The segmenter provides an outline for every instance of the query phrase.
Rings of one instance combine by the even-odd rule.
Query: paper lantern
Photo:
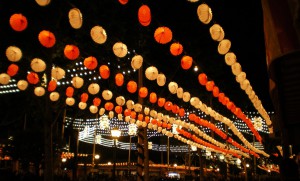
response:
[[[80,97],[81,98],[81,102],[86,102],[87,101],[89,96],[88,95],[87,93],[82,93]]]
[[[206,83],[206,87],[207,91],[212,91],[214,87],[215,86],[214,81],[209,81]]]
[[[93,114],[94,114],[98,112],[98,107],[94,105],[91,105],[89,108],[90,112]]]
[[[105,111],[105,109],[104,108],[100,108],[99,113],[100,116],[104,115]],[[101,126],[101,124],[102,120],[100,123],[100,128]]]
[[[60,79],[64,78],[65,74],[65,70],[63,70],[63,69],[59,67],[56,67],[51,70],[51,75],[54,79],[58,80],[62,80]]]
[[[241,65],[237,62],[235,62],[235,63],[231,65],[232,73],[237,76],[238,75],[242,72],[242,68]]]
[[[79,102],[78,107],[82,110],[86,109],[87,105],[85,102]]]
[[[228,52],[227,54],[226,52],[224,59],[225,57],[225,60],[226,64],[230,66],[234,64],[236,61],[236,55],[232,52]]]
[[[96,96],[93,100],[93,105],[97,106],[98,107],[101,103],[101,99],[97,97]]]
[[[178,106],[175,104],[174,103],[172,107],[172,111],[175,115],[176,114],[179,112],[179,106]]]
[[[1,73],[0,76],[0,84],[7,85],[9,82],[11,78],[8,74],[4,73]]]
[[[111,102],[106,102],[104,106],[105,110],[110,111],[112,111],[114,108],[114,104]]]
[[[198,80],[201,85],[205,86],[207,82],[207,77],[205,73],[202,73],[198,75]]]
[[[211,9],[207,4],[203,3],[204,4],[199,5],[197,9],[197,14],[199,19],[202,23],[207,24],[212,20],[212,15],[213,17]]]
[[[211,26],[209,30],[210,34],[212,39],[216,41],[222,41],[224,39],[225,35],[225,33],[222,27],[218,24],[215,24]]]
[[[167,27],[160,27],[156,29],[154,33],[154,37],[157,42],[161,44],[165,44],[170,42],[172,39],[172,31]]]
[[[95,42],[99,44],[102,44],[106,42],[107,38],[107,34],[104,28],[100,26],[95,26],[91,29],[90,33],[91,37],[93,40]]]
[[[102,93],[102,98],[103,96],[104,100],[111,100],[113,96],[113,93],[109,90],[104,90]]]
[[[171,82],[168,84],[168,88],[170,92],[170,93],[175,94],[177,93],[178,84],[175,82]]]
[[[72,78],[72,85],[76,88],[78,89],[82,87],[84,83],[84,79],[80,77],[76,76]]]
[[[145,87],[141,87],[139,90],[139,95],[142,99],[143,98],[147,97],[148,93],[148,89]]]
[[[84,66],[89,70],[93,70],[97,67],[98,63],[97,59],[95,57],[91,56],[84,59]]]
[[[38,5],[42,6],[46,6],[52,1],[50,0],[35,0]]]
[[[152,66],[148,67],[145,71],[145,75],[147,79],[151,80],[155,80],[156,79],[158,75],[158,71],[156,67]]]
[[[164,74],[160,73],[159,75],[158,73],[157,80],[157,84],[160,86],[164,86],[166,82],[166,76]]]
[[[72,28],[77,29],[81,28],[83,22],[82,15],[79,9],[77,8],[73,8],[69,11],[68,15],[69,19],[69,22]]]
[[[125,109],[124,112],[124,114],[126,117],[131,115],[131,110],[129,109]]]
[[[18,13],[14,14],[10,17],[9,22],[12,29],[19,32],[25,30],[27,27],[28,23],[27,19],[24,15],[20,14],[16,14]]]
[[[158,117],[157,116],[157,112],[155,110],[151,110],[150,112],[150,116],[154,118]]]
[[[54,102],[58,100],[60,96],[58,92],[51,92],[49,96],[50,100]]]
[[[143,57],[140,55],[136,55],[132,58],[131,63],[131,67],[136,70],[140,68],[142,66],[143,62]]]
[[[39,78],[37,73],[33,72],[31,72],[27,75],[27,79],[30,84],[37,84],[39,82]]]
[[[106,79],[108,79],[110,75],[110,70],[108,66],[106,65],[101,65],[99,68],[99,70],[101,78]]]
[[[128,0],[117,0],[123,5],[124,5],[128,3]]]
[[[244,72],[240,72],[236,77],[236,81],[240,83],[242,83],[246,78],[246,73]]]
[[[53,92],[57,87],[57,81],[55,80],[51,80],[50,82],[49,80],[48,86],[48,90],[49,92]]]
[[[66,93],[67,98],[68,97],[72,97],[74,93],[74,88],[70,86],[68,88],[67,86]]]
[[[147,107],[144,108],[144,113],[145,115],[149,115],[150,111],[151,110]]]
[[[73,97],[70,97],[66,98],[66,104],[69,106],[73,106],[75,103],[75,99]]]
[[[176,42],[178,43],[172,43],[170,47],[170,51],[173,56],[176,56],[180,55],[183,51],[183,47],[180,43]]]
[[[138,103],[136,104],[134,104],[133,108],[135,112],[141,112],[142,110],[142,105]]]
[[[127,84],[127,88],[128,92],[133,93],[135,93],[137,89],[137,83],[136,82],[131,80],[131,82],[130,80]]]
[[[157,94],[155,92],[151,92],[149,96],[149,101],[152,103],[156,103],[157,99]]]
[[[126,56],[128,52],[127,47],[124,43],[120,42],[118,42],[114,44],[113,47],[113,52],[117,57],[122,58]]]
[[[163,107],[166,101],[165,98],[159,98],[158,101],[158,105],[159,107]]]
[[[200,100],[198,97],[192,97],[190,100],[190,104],[195,107],[195,106],[199,104]]]
[[[190,97],[191,97],[189,92],[184,92],[183,95],[183,101],[185,102],[189,102],[190,101]]]
[[[110,119],[112,119],[114,116],[114,112],[113,111],[109,111],[109,115],[108,113]]]
[[[181,60],[181,67],[185,70],[191,69],[189,68],[191,67],[193,62],[193,58],[189,56],[186,55],[182,57]]]
[[[213,95],[214,97],[218,97],[219,93],[219,88],[216,86],[214,86],[213,89]]]
[[[95,83],[91,83],[88,87],[88,92],[93,95],[97,94],[100,90],[100,88],[99,84]]]
[[[34,89],[34,94],[39,97],[43,96],[45,94],[45,90],[44,87],[39,87],[41,86],[37,87]]]
[[[8,60],[14,62],[18,62],[22,57],[22,53],[21,49],[15,46],[9,46],[6,50],[6,56]]]
[[[43,30],[39,33],[38,38],[38,39],[42,46],[47,47],[45,48],[49,48],[53,47],[56,42],[56,39],[53,33],[49,31],[45,30]]]
[[[33,58],[30,65],[33,71],[38,72],[43,72],[46,68],[46,64],[43,60],[38,58],[34,58],[34,60]]]
[[[122,112],[122,107],[121,106],[117,106],[115,107],[115,111],[117,114],[121,114]]]
[[[181,99],[183,96],[183,88],[179,87],[178,89],[177,87],[177,93],[176,91],[177,97]]]
[[[227,39],[223,39],[223,40],[219,42],[218,49],[219,54],[224,55],[230,50],[231,46],[231,41]]]
[[[138,13],[138,19],[141,25],[144,26],[148,26],[150,24],[151,20],[151,11],[149,7],[150,6],[144,5],[143,5],[139,8]]]
[[[165,102],[164,106],[165,110],[170,111],[172,110],[173,103],[170,101],[166,101],[168,102]]]
[[[17,73],[19,69],[18,65],[14,64],[10,64],[7,69],[7,74],[12,77],[13,75],[14,77]]]
[[[28,85],[28,82],[25,80],[19,80],[17,84],[17,87],[21,90],[23,91],[27,89]]]
[[[64,49],[64,53],[65,57],[69,59],[70,60],[74,60],[78,58],[80,54],[79,48],[77,46],[73,45],[66,45]]]
[[[122,106],[125,104],[125,98],[122,96],[118,96],[116,99],[116,101],[117,105]]]
[[[122,73],[117,73],[115,76],[115,84],[118,86],[122,86],[124,82],[124,77]]]

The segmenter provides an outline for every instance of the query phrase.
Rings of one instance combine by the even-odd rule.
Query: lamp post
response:
[[[114,143],[113,156],[113,167],[112,176],[112,180],[115,181],[115,178],[116,174],[115,176],[116,166],[116,153],[117,149],[116,151],[117,147],[116,142],[119,137],[120,137],[121,133],[121,131],[117,128],[115,128],[111,130],[111,135],[113,139]]]

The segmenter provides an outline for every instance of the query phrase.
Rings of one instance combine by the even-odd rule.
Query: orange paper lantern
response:
[[[131,114],[131,110],[129,109],[125,109],[124,112],[125,117],[126,116],[130,116]]]
[[[132,119],[136,119],[136,112],[135,111],[131,111],[130,116]]]
[[[176,42],[178,43],[172,43],[170,47],[170,51],[172,55],[176,56],[180,55],[183,51],[183,47],[180,43]]]
[[[104,65],[100,66],[99,70],[101,78],[106,79],[108,79],[110,75],[110,70],[108,66],[107,65]]]
[[[139,95],[141,98],[145,98],[148,94],[148,89],[145,87],[141,87],[139,90]]]
[[[163,107],[166,101],[165,98],[159,98],[158,101],[158,105],[159,107]]]
[[[213,95],[214,97],[218,97],[219,95],[219,88],[216,86],[214,86],[213,89]]]
[[[193,58],[190,56],[185,55],[185,56],[182,57],[181,62],[181,67],[185,70],[191,69],[189,68],[191,67],[193,62]]]
[[[121,106],[117,106],[115,107],[115,111],[117,114],[121,114],[122,112],[122,107]]]
[[[151,92],[149,96],[149,99],[151,103],[156,103],[157,99],[157,94],[155,92]]]
[[[160,27],[156,29],[154,33],[154,37],[157,42],[161,44],[165,44],[170,42],[172,39],[172,31],[167,27]]]
[[[53,33],[49,31],[45,30],[44,30],[40,32],[38,36],[39,41],[41,44],[43,46],[47,48],[49,48],[53,47],[56,42],[56,39]]]
[[[12,76],[16,75],[19,69],[18,65],[14,64],[10,64],[8,67],[7,72],[8,75],[12,77]]]
[[[93,70],[97,67],[98,63],[96,58],[92,56],[90,56],[84,59],[84,65],[87,69],[92,70]],[[101,75],[101,72],[100,73]]]
[[[74,88],[70,86],[68,88],[67,86],[66,93],[67,98],[68,97],[72,97],[74,93]]]
[[[179,112],[179,106],[178,106],[175,104],[174,103],[172,107],[172,111],[175,115],[176,114]]]
[[[21,14],[13,14],[10,18],[9,22],[12,29],[16,31],[20,31],[18,32],[25,30],[27,28],[28,22],[26,17]]]
[[[164,107],[167,111],[171,111],[172,109],[173,103],[171,101],[167,101],[164,105]]]
[[[143,114],[138,114],[138,120],[143,121],[144,117]]]
[[[64,54],[66,57],[67,58],[70,60],[74,60],[78,58],[80,53],[79,48],[77,46],[73,45],[66,45],[64,49]]]
[[[124,5],[128,3],[128,0],[117,0],[123,5]]]
[[[39,82],[39,78],[37,73],[33,72],[31,72],[27,75],[27,79],[30,84],[37,84]]]
[[[101,103],[101,99],[97,97],[96,96],[93,100],[93,104],[98,107]]]
[[[49,80],[48,86],[48,90],[49,92],[53,92],[56,88],[57,87],[57,83],[56,80],[51,80],[50,82]]]
[[[209,81],[206,83],[206,87],[207,91],[212,91],[214,87],[215,86],[214,81]]]
[[[178,113],[180,117],[183,117],[185,114],[185,110],[182,108],[180,108]]]
[[[129,81],[127,84],[127,88],[128,92],[133,93],[135,93],[137,89],[137,83],[134,81]]]
[[[148,26],[150,24],[151,20],[151,12],[150,8],[146,5],[143,5],[139,8],[138,13],[138,19],[141,25],[146,26]]]
[[[157,120],[156,119],[152,119],[151,122],[154,126],[155,125],[157,124]]]
[[[117,73],[115,76],[115,82],[117,86],[122,86],[124,82],[124,77],[122,73]]]
[[[198,80],[200,84],[204,86],[205,84],[206,86],[207,81],[207,77],[205,73],[202,73],[198,75]]]
[[[148,124],[150,121],[150,117],[149,116],[145,116],[145,117],[144,121]]]
[[[88,100],[88,94],[86,93],[82,93],[81,96],[81,102],[85,102],[84,103]]]
[[[114,104],[111,102],[106,102],[104,106],[105,110],[110,111],[112,111],[114,108]]]

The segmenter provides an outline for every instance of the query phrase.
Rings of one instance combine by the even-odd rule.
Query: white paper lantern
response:
[[[144,113],[145,115],[149,115],[150,111],[150,108],[146,107],[144,109]]]
[[[116,101],[117,105],[121,106],[125,105],[125,98],[122,96],[118,96],[116,99]]]
[[[120,42],[118,42],[114,44],[113,47],[113,53],[118,57],[122,58],[126,56],[128,52],[127,47],[124,43]]]
[[[33,71],[38,72],[43,72],[46,68],[46,64],[42,59],[38,58],[34,58],[34,60],[33,58],[30,65]]]
[[[183,95],[183,101],[185,102],[189,102],[190,100],[190,93],[188,92],[184,92]]]
[[[70,97],[66,98],[66,104],[69,106],[73,106],[75,103],[75,99],[73,97]]]
[[[102,93],[102,98],[103,96],[104,100],[108,100],[107,101],[112,99],[113,95],[113,93],[109,90],[104,90]]]
[[[83,21],[82,15],[80,10],[77,8],[73,8],[69,11],[68,15],[69,19],[69,22],[72,28],[77,29],[81,28]]]
[[[176,82],[171,82],[168,84],[168,88],[170,92],[170,93],[175,94],[177,93],[178,85]]]
[[[86,109],[87,105],[85,102],[80,102],[78,105],[78,107],[82,110]]]
[[[8,74],[4,73],[1,73],[0,76],[0,84],[7,85],[9,82],[11,78]]]
[[[51,75],[54,79],[59,80],[63,78],[64,78],[65,74],[65,72],[62,68],[58,67],[56,67],[51,70]]]
[[[166,76],[164,74],[160,73],[159,75],[158,73],[157,80],[157,84],[160,86],[164,86],[166,82]]]
[[[122,114],[118,114],[118,120],[122,121],[123,119],[123,115]]]
[[[220,43],[219,41],[218,50],[219,54],[224,55],[230,50],[231,46],[231,41],[227,39],[223,39]]]
[[[213,17],[211,9],[207,4],[203,3],[202,4],[198,6],[197,10],[197,14],[199,19],[202,23],[207,24],[212,20],[212,15]]]
[[[97,94],[100,90],[100,88],[99,84],[95,83],[91,83],[88,87],[88,92],[93,95]]]
[[[78,89],[82,87],[84,83],[84,79],[80,77],[76,76],[72,78],[72,85],[76,88]]]
[[[91,105],[89,108],[90,112],[94,114],[98,112],[98,107],[94,105]]]
[[[51,92],[49,96],[50,100],[54,102],[58,100],[60,96],[58,92]]]
[[[90,33],[91,37],[93,40],[95,42],[99,44],[102,44],[106,42],[107,38],[107,34],[104,28],[100,26],[95,26],[91,29]]]
[[[182,97],[183,99],[183,88],[179,87],[177,90],[177,97],[181,99]]]
[[[226,64],[230,66],[234,64],[236,61],[236,56],[233,52],[229,52],[225,54],[225,60]]]
[[[134,106],[134,102],[132,100],[128,100],[126,103],[127,108],[131,110],[131,108],[132,110]]]
[[[99,113],[100,116],[104,115],[105,111],[105,109],[104,108],[100,108]]]
[[[131,67],[136,70],[140,68],[142,66],[143,62],[143,57],[140,55],[136,55],[132,58],[131,63]]]
[[[35,0],[37,4],[41,6],[45,6],[49,4],[51,1],[52,0]]]
[[[44,95],[45,94],[45,90],[44,87],[36,87],[34,90],[34,94],[39,97]]]
[[[22,57],[22,53],[21,49],[15,46],[9,46],[6,50],[6,56],[8,60],[12,62],[16,62],[20,61],[20,60]]]
[[[23,91],[27,89],[28,85],[28,82],[25,80],[19,80],[17,84],[17,87],[21,90]]]
[[[152,66],[148,67],[145,71],[145,75],[147,79],[152,80],[152,81],[156,79],[158,75],[158,71],[156,67]]]
[[[133,106],[134,111],[138,113],[142,111],[142,105],[138,103]]]
[[[216,41],[220,41],[224,39],[225,34],[223,29],[219,24],[215,24],[211,26],[209,30],[210,34],[212,39]]]
[[[242,70],[241,65],[237,62],[236,62],[231,66],[232,72],[233,74],[237,76],[238,75],[242,72]]]

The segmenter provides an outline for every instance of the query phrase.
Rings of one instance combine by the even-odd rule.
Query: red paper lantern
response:
[[[172,111],[175,115],[176,114],[179,112],[179,106],[178,106],[175,104],[174,103],[172,107]]]
[[[84,65],[87,69],[92,70],[93,70],[97,67],[98,63],[97,59],[95,57],[91,56],[90,56],[84,59]],[[101,70],[100,73],[101,75]]]
[[[136,119],[136,112],[135,111],[131,111],[130,116],[132,119]]]
[[[165,98],[159,98],[158,101],[158,105],[159,107],[163,107],[166,101]]]
[[[104,106],[105,110],[110,111],[112,111],[114,107],[114,104],[111,102],[106,102]]]
[[[123,5],[124,5],[128,3],[128,0],[117,0]]]
[[[81,102],[85,102],[84,103],[88,100],[88,94],[86,93],[82,93],[81,96]]]
[[[39,41],[41,44],[43,46],[47,48],[49,48],[53,47],[56,42],[56,40],[55,36],[52,32],[45,30],[44,30],[40,32],[38,36]]]
[[[144,121],[148,124],[150,121],[150,117],[149,116],[145,116],[145,117]]]
[[[183,47],[180,43],[176,42],[178,43],[172,43],[170,47],[170,51],[172,55],[176,56],[180,55],[183,51]]]
[[[107,65],[104,65],[100,66],[99,70],[101,78],[106,79],[108,79],[110,75],[110,70],[108,66]]]
[[[201,85],[205,86],[207,82],[207,77],[205,73],[202,73],[198,75],[198,80]]]
[[[67,86],[66,93],[67,98],[68,97],[72,97],[74,93],[74,88],[70,86],[68,88]]]
[[[158,120],[157,122],[157,126],[160,127],[162,126],[162,122]]]
[[[117,73],[115,76],[115,82],[117,86],[122,86],[124,82],[124,77],[122,73]]]
[[[157,94],[155,92],[151,92],[149,96],[149,101],[152,103],[156,103],[157,99]]]
[[[143,121],[144,117],[143,114],[138,114],[138,120]]]
[[[180,117],[183,117],[185,114],[185,110],[182,108],[180,108],[178,113]]]
[[[155,125],[157,124],[157,120],[156,119],[152,119],[151,122],[154,126]]]
[[[181,67],[185,70],[191,69],[189,68],[191,67],[193,62],[193,58],[190,56],[185,55],[185,56],[182,57],[181,62]]]
[[[19,69],[18,65],[14,64],[10,64],[8,67],[7,72],[8,75],[12,77],[12,76],[16,75]]]
[[[122,107],[121,106],[117,106],[115,107],[115,111],[117,114],[121,114],[122,112]]]
[[[131,110],[129,109],[125,109],[124,112],[125,117],[126,116],[130,116],[131,114]]]
[[[209,81],[206,83],[206,87],[207,91],[212,91],[214,87],[215,83],[214,85],[214,81]]]
[[[219,88],[216,86],[214,86],[213,89],[213,95],[214,97],[218,97],[219,95]]]
[[[37,73],[33,72],[31,72],[27,75],[27,79],[30,84],[37,84],[39,82],[39,78]]]
[[[146,5],[143,5],[139,8],[138,13],[138,19],[141,25],[146,26],[148,26],[150,24],[151,20],[151,12],[150,8]]]
[[[127,84],[127,88],[128,92],[133,93],[135,93],[137,89],[137,83],[134,81],[129,81]]]
[[[57,83],[56,80],[51,80],[50,82],[49,80],[48,86],[48,90],[49,92],[53,92],[56,88],[57,87]]]
[[[154,37],[157,42],[161,44],[165,44],[170,42],[172,39],[172,31],[167,27],[160,27],[156,29],[154,33]]]
[[[26,17],[21,14],[13,14],[10,18],[9,22],[12,29],[16,31],[20,31],[18,32],[25,30],[27,28],[28,22]]]
[[[139,90],[139,95],[141,98],[145,98],[148,94],[148,89],[145,87],[141,87]]]
[[[164,107],[167,111],[171,111],[172,109],[173,103],[171,101],[167,101],[164,105]]]
[[[93,104],[98,107],[101,103],[101,99],[97,97],[96,96],[93,100]]]
[[[73,45],[66,45],[64,49],[64,53],[65,57],[69,59],[70,60],[74,60],[78,58],[80,53],[79,48],[77,46]]]

